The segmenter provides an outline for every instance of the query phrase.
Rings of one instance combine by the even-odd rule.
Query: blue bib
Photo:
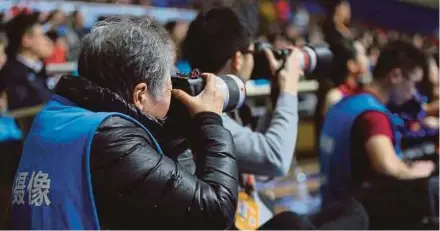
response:
[[[358,117],[365,112],[370,111],[378,111],[387,114],[393,127],[395,141],[394,142],[394,147],[399,156],[400,154],[400,143],[401,135],[398,131],[397,127],[402,125],[403,121],[398,117],[391,114],[387,108],[382,104],[372,94],[360,94],[353,96],[347,97],[343,99],[331,108],[326,115],[323,126],[320,139],[320,146],[319,155],[321,172],[325,178],[325,181],[321,188],[321,191],[324,203],[332,202],[350,195],[352,191],[351,166],[351,134],[353,124]]]
[[[48,230],[81,230],[100,229],[91,183],[90,162],[90,148],[96,130],[105,119],[111,116],[119,116],[129,120],[141,127],[150,137],[158,152],[162,153],[157,143],[145,127],[131,117],[118,113],[99,112],[95,113],[79,107],[61,96],[55,95],[37,116],[34,121],[24,145],[22,157],[15,177],[12,195],[11,228],[25,230],[29,229]]]

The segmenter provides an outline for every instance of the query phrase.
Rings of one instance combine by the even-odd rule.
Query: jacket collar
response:
[[[82,77],[67,76],[63,76],[59,81],[55,90],[55,93],[68,99],[81,107],[94,112],[118,112],[129,116],[146,126],[153,135],[160,135],[160,132],[163,122],[158,120],[153,117],[144,114],[136,107],[133,104],[129,103],[117,94],[108,89],[95,84]]]

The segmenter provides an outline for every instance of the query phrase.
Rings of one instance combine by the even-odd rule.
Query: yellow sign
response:
[[[244,192],[239,192],[238,204],[235,216],[235,225],[237,229],[242,230],[256,230],[259,226],[259,215],[260,217],[259,210],[259,206],[255,200],[248,194]]]

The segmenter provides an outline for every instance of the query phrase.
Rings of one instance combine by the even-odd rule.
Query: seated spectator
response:
[[[51,93],[47,85],[48,77],[45,71],[45,66],[42,60],[50,56],[53,51],[53,46],[50,40],[44,33],[36,15],[22,14],[10,20],[6,26],[7,35],[9,42],[7,49],[8,61],[0,72],[0,80],[5,82],[8,90],[8,97],[9,109],[31,106],[43,103],[50,98]]]
[[[325,39],[329,44],[334,44],[339,43],[340,40],[348,39],[352,39],[353,37],[352,33],[349,27],[349,24],[351,20],[351,11],[350,2],[346,0],[333,0],[331,1],[326,1],[327,9],[328,7],[330,17],[327,18],[323,26],[323,30]]]
[[[64,38],[59,36],[56,31],[50,31],[45,34],[49,37],[53,44],[54,48],[52,55],[44,60],[46,64],[56,64],[65,63],[67,60],[67,49],[66,47],[67,45]]]
[[[6,87],[3,81],[0,81],[0,212],[7,211],[7,209],[11,195],[11,188],[14,176],[21,152],[21,145],[22,133],[18,127],[14,119],[7,114],[8,103],[7,100]],[[6,60],[5,48],[7,44],[7,39],[5,34],[0,32],[0,71]],[[0,218],[0,229],[6,229],[3,217],[2,215]]]
[[[365,206],[369,214],[372,228],[408,228],[421,221],[424,216],[438,216],[438,208],[430,210],[430,205],[438,205],[438,179],[428,180],[434,169],[433,161],[419,161],[408,164],[400,160],[400,140],[401,134],[397,131],[403,122],[388,110],[385,105],[401,105],[411,99],[417,83],[423,78],[424,53],[409,43],[398,41],[390,42],[382,51],[373,74],[373,81],[365,87],[365,91],[345,98],[331,108],[326,115],[320,139],[320,165],[322,173],[326,178],[326,182],[322,187],[322,192],[324,204],[353,195],[358,196]]]
[[[84,17],[82,13],[78,10],[76,10],[70,15],[69,20],[70,26],[67,31],[66,38],[69,50],[68,51],[68,61],[77,61],[79,55],[80,49],[80,41],[85,34],[87,33],[87,29],[85,28],[84,21]]]
[[[354,44],[350,41],[345,41],[347,42],[335,45],[331,47],[334,55],[332,76],[331,77],[335,85],[327,94],[322,112],[324,116],[329,108],[338,102],[344,97],[354,94],[358,88],[358,84],[369,72],[369,65],[364,46],[359,42],[355,42]]]
[[[8,99],[7,95],[6,88],[4,81],[0,81],[0,144],[4,144],[13,141],[21,140],[22,136],[21,132],[16,125],[15,120],[7,115],[8,103]],[[5,34],[0,32],[0,71],[4,65],[6,61],[7,56],[5,52],[5,48],[7,45],[7,39]]]

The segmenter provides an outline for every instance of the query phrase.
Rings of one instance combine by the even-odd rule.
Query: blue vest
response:
[[[22,157],[16,174],[12,193],[11,228],[25,230],[30,229],[49,230],[53,229],[60,230],[80,230],[100,229],[92,188],[90,166],[90,150],[93,137],[100,124],[108,117],[117,115],[133,122],[143,129],[150,137],[158,152],[162,153],[157,143],[145,127],[131,117],[118,113],[99,112],[95,113],[79,107],[61,96],[55,95],[41,112],[36,116],[24,145]]]
[[[353,96],[346,97],[332,107],[326,115],[321,133],[319,153],[320,163],[320,168],[325,180],[321,188],[321,193],[325,204],[351,195],[353,188],[351,174],[351,135],[353,123],[363,113],[369,111],[377,111],[382,112],[388,115],[392,124],[394,133],[394,147],[399,156],[400,154],[400,143],[401,135],[397,128],[403,124],[403,121],[398,117],[390,113],[388,109],[371,94],[361,94]]]

